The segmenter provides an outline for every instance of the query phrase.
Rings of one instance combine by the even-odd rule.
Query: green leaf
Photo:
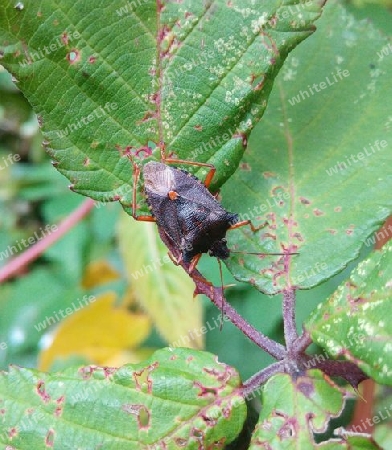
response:
[[[239,394],[240,380],[234,369],[216,361],[216,357],[212,354],[183,349],[157,351],[146,363],[126,365],[121,368],[100,368],[95,366],[67,370],[62,373],[48,374],[12,366],[9,372],[0,375],[0,393],[2,404],[2,424],[0,442],[22,450],[39,450],[51,447],[60,449],[93,448],[120,450],[163,448],[172,449],[222,448],[236,437],[240,431],[246,415],[246,407],[243,399]]]
[[[376,251],[367,259],[360,263],[350,276],[349,280],[342,284],[326,303],[320,304],[305,326],[310,333],[313,340],[333,356],[343,355],[360,366],[363,371],[381,384],[392,384],[392,319],[391,315],[392,303],[392,240],[384,246],[382,251]]]
[[[314,433],[324,432],[327,428],[330,418],[339,416],[344,405],[344,395],[334,383],[315,369],[294,379],[287,374],[280,374],[273,377],[265,384],[263,391],[263,408],[252,437],[250,450],[267,449],[281,450],[294,448],[303,450],[318,449],[336,450],[351,449],[377,449],[378,447],[372,444],[370,439],[363,437],[348,437],[346,442],[346,435],[341,439],[336,439],[318,444],[314,441]],[[349,443],[352,438],[361,446],[351,446]]]
[[[329,1],[321,18],[317,23],[317,32],[292,52],[275,82],[266,113],[252,134],[247,151],[238,171],[222,189],[223,203],[228,210],[239,213],[241,219],[251,219],[257,224],[267,220],[268,225],[255,234],[245,228],[228,232],[229,246],[244,251],[282,252],[282,248],[300,252],[285,266],[281,257],[247,256],[245,260],[234,255],[229,262],[229,268],[237,279],[251,282],[264,292],[273,294],[291,284],[303,289],[313,287],[340,271],[357,256],[362,246],[371,248],[375,242],[369,237],[392,212],[391,139],[392,125],[391,108],[387,98],[392,98],[392,58],[377,56],[388,43],[369,23],[357,22],[338,4]]]
[[[3,369],[11,362],[26,365],[31,365],[36,363],[35,359],[38,352],[38,346],[44,332],[48,331],[61,320],[60,312],[72,306],[80,300],[86,292],[76,285],[68,284],[69,279],[65,279],[64,276],[50,267],[33,270],[28,276],[20,277],[11,284],[5,283],[0,286],[0,342],[7,347],[0,352],[0,365]],[[21,359],[28,355],[30,358],[29,362]]]
[[[194,285],[191,279],[180,267],[176,267],[169,257],[167,249],[162,242],[158,234],[156,224],[138,222],[131,220],[128,215],[122,214],[120,218],[118,233],[118,238],[120,249],[124,262],[127,277],[133,292],[142,308],[148,312],[159,332],[172,347],[185,346],[202,349],[204,333],[199,334],[202,329],[202,310],[200,299],[193,299]]]
[[[344,405],[343,395],[333,383],[316,370],[308,371],[307,376],[299,376],[296,380],[287,374],[280,374],[273,377],[267,382],[263,390],[263,408],[253,435],[251,449],[263,448],[263,443],[268,443],[272,449],[295,448],[317,448],[313,438],[313,432],[321,433],[326,430],[330,418],[339,416]]]
[[[79,0],[63,0],[60,5],[52,0],[38,2],[24,1],[24,8],[15,7],[15,2],[5,0],[0,7],[0,51],[3,65],[18,79],[18,85],[40,117],[47,148],[57,162],[57,168],[72,181],[75,191],[101,201],[119,200],[126,206],[132,202],[132,167],[124,152],[125,148],[140,149],[164,143],[167,153],[185,159],[207,160],[218,167],[217,187],[232,174],[242,157],[245,139],[263,114],[272,83],[288,52],[314,30],[313,23],[321,13],[321,1],[313,0],[298,4],[297,0],[291,0],[284,3],[270,1],[258,9],[252,0],[215,1],[197,2],[190,0],[160,4],[153,0],[120,5],[101,0],[90,3]]]

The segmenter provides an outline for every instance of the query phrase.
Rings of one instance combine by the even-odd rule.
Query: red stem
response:
[[[30,247],[24,252],[14,258],[0,270],[0,283],[1,283],[14,276],[21,268],[26,266],[39,257],[42,253],[83,219],[91,210],[94,206],[95,202],[91,199],[86,199],[80,206],[58,225],[57,229],[36,242],[35,244]]]
[[[294,342],[297,340],[298,336],[295,319],[295,292],[293,288],[289,288],[283,292],[283,311],[284,329],[284,333],[287,350],[290,351],[293,347]]]

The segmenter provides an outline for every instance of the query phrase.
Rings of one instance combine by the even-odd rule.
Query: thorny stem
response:
[[[305,372],[310,368],[318,368],[328,375],[342,377],[354,387],[368,377],[355,364],[348,361],[323,360],[304,354],[311,341],[309,334],[305,329],[299,337],[296,330],[295,317],[295,289],[288,289],[283,292],[283,303],[284,329],[287,348],[267,337],[252,326],[226,301],[221,287],[215,287],[195,269],[190,274],[196,286],[195,294],[203,293],[221,310],[223,310],[226,317],[252,341],[261,348],[275,358],[277,362],[257,373],[244,383],[243,388],[244,396],[254,391],[270,377],[279,372],[288,373],[294,376]],[[180,250],[174,246],[162,228],[158,227],[159,234],[177,262],[189,273],[190,263],[185,263],[180,257]]]
[[[246,336],[258,346],[278,360],[284,359],[286,355],[286,351],[285,347],[266,336],[257,330],[242,317],[231,305],[227,303],[220,287],[215,287],[204,278],[201,273],[194,269],[190,275],[196,285],[195,294],[205,294],[219,309],[224,311],[225,316]],[[177,261],[181,261],[180,264],[188,273],[190,263],[184,263],[180,257],[179,251],[172,243],[164,231],[158,226],[159,233],[162,240]]]
[[[225,316],[253,342],[276,359],[281,360],[286,356],[286,349],[280,344],[266,336],[264,334],[257,330],[248,322],[227,302],[222,294],[221,288],[214,287],[207,285],[207,289],[204,288],[206,285],[197,280],[194,280],[196,284],[198,292],[202,293],[208,296],[213,303],[220,309],[223,309]]]
[[[251,377],[243,383],[242,388],[242,393],[245,398],[250,394],[255,392],[257,388],[266,382],[269,378],[277,373],[284,371],[285,365],[285,361],[281,361],[274,363],[263,369]]]
[[[91,199],[87,199],[80,206],[58,225],[57,229],[44,237],[38,241],[21,254],[13,259],[0,270],[0,283],[14,276],[18,271],[26,266],[36,259],[48,248],[57,241],[72,228],[80,222],[80,220],[88,214],[94,206],[94,201]]]
[[[293,348],[293,343],[297,340],[298,336],[296,328],[295,315],[295,291],[292,287],[283,291],[283,310],[284,330],[284,334],[286,346],[289,353]]]
[[[297,339],[294,344],[297,352],[302,353],[309,347],[312,342],[312,340],[308,331],[304,330],[303,331],[303,332]]]

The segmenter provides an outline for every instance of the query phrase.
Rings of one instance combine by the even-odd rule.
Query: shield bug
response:
[[[157,223],[160,234],[165,236],[170,243],[170,247],[176,249],[176,263],[186,262],[188,272],[191,273],[195,268],[202,254],[206,253],[219,259],[227,259],[231,251],[227,246],[225,236],[227,231],[247,225],[255,232],[264,227],[265,223],[255,228],[250,220],[238,221],[238,214],[232,213],[225,210],[215,197],[208,189],[216,171],[212,164],[169,158],[165,156],[164,148],[161,147],[161,162],[153,161],[147,162],[143,167],[144,191],[152,216],[144,215],[137,215],[136,187],[141,173],[141,168],[136,164],[130,151],[126,153],[134,167],[134,185],[132,207],[132,215],[136,220],[153,221]],[[208,168],[204,183],[185,170],[174,167],[168,164],[185,164]],[[269,253],[269,255],[282,255],[282,253]],[[252,253],[260,256],[266,253]],[[146,155],[151,154],[150,148]],[[134,156],[139,156],[137,151]]]
[[[143,171],[146,199],[159,228],[167,237],[171,243],[180,253],[180,260],[190,264],[188,271],[192,272],[196,266],[198,261],[203,253],[207,253],[211,256],[221,259],[229,258],[230,252],[227,246],[225,235],[228,230],[248,225],[255,231],[262,227],[255,228],[250,220],[244,221],[238,221],[238,214],[226,211],[208,189],[208,187],[216,168],[211,167],[207,177],[208,183],[203,184],[199,179],[188,172],[162,163],[152,161],[145,164]]]

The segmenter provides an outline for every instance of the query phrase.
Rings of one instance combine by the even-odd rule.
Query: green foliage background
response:
[[[0,363],[4,370],[10,363],[35,368],[39,353],[49,340],[49,334],[42,335],[32,331],[37,322],[86,294],[98,294],[109,289],[115,291],[120,299],[128,289],[125,277],[88,290],[83,284],[86,265],[91,261],[104,259],[121,272],[127,271],[118,249],[119,234],[117,223],[122,212],[118,204],[109,203],[95,208],[91,215],[46,252],[23,276],[0,287],[0,342],[7,347],[0,349]],[[4,249],[40,230],[47,223],[56,223],[76,208],[84,200],[68,190],[68,181],[51,167],[49,158],[40,147],[42,140],[34,114],[5,71],[0,71],[0,156],[5,157],[11,152],[21,155],[22,161],[0,170],[0,249]],[[308,152],[305,142],[311,143],[327,166],[325,156],[329,153],[331,164],[342,154],[327,152],[352,138],[350,146],[361,148],[354,142],[366,139],[362,133],[366,126],[353,118],[350,126],[336,112],[347,107],[347,99],[353,102],[357,85],[351,94],[342,81],[333,95],[327,92],[324,106],[328,111],[315,123],[320,97],[308,100],[296,107],[297,115],[304,120],[299,123],[296,137],[299,151]],[[262,154],[268,171],[272,160],[279,167],[282,161],[275,159],[273,146],[284,137],[279,131],[278,117],[282,92],[286,98],[302,89],[296,84],[287,88],[285,77],[298,61],[312,54],[313,67],[306,67],[301,83],[305,86],[329,69],[320,65],[333,58],[334,41],[320,53],[320,44],[314,35],[292,53],[277,81],[265,116],[253,132],[244,164],[265,164],[256,159],[261,155],[258,148],[267,149]],[[330,260],[328,266],[335,269],[316,273],[305,280],[303,288],[315,287],[310,291],[301,291],[298,295],[298,327],[302,324],[321,299],[327,298],[350,273],[355,264],[366,256],[371,248],[360,249],[356,243],[349,247],[345,259],[337,258],[333,244],[321,248],[318,240],[308,240],[309,250],[304,250],[300,265],[293,272],[294,279],[309,271],[323,255]],[[202,299],[206,321],[213,329],[206,334],[206,349],[220,356],[220,360],[238,368],[243,380],[270,361],[268,355],[262,354],[230,324],[226,323],[221,332],[214,324],[220,313],[208,302]],[[365,173],[357,173],[358,179],[345,189],[356,190],[360,203],[351,210],[356,216],[355,222],[362,223],[365,216],[370,218],[368,225],[359,231],[356,238],[363,240],[379,226],[389,212],[386,208],[378,218],[375,213],[376,209],[390,200],[390,152],[371,167],[373,179],[367,178]],[[236,286],[227,292],[228,300],[257,327],[272,338],[282,341],[280,302],[277,298],[271,299],[245,284],[239,284],[226,269],[225,282],[236,282]],[[244,180],[240,169],[221,190],[224,204],[234,211],[246,211],[249,205],[260,204],[265,200],[242,194],[253,190],[259,193],[272,188],[265,183],[263,188],[252,184],[256,180]],[[388,35],[392,35],[392,27],[389,13],[379,6],[368,6],[364,9],[349,6],[350,11],[359,17],[371,16],[374,24]],[[371,111],[373,120],[390,111],[389,103],[375,97],[372,102],[365,99],[356,119],[363,117],[363,110]],[[357,69],[365,61],[367,75],[375,74],[369,65],[375,63],[369,52],[358,54],[357,60],[350,60],[350,68]],[[204,257],[200,265],[202,273],[209,273],[215,283],[220,284],[215,260]],[[313,179],[308,180],[308,187],[321,183],[316,161],[309,156],[303,170],[313,174]],[[165,346],[165,341],[155,330],[142,346],[149,348]],[[339,119],[344,125],[334,137],[328,136],[328,128],[325,124],[325,117],[330,117],[331,125]],[[253,247],[246,234],[239,233],[229,242],[242,248]],[[241,278],[249,280],[249,273],[238,272],[238,263],[234,258],[229,267]],[[128,184],[131,172],[122,166],[115,168]],[[269,292],[274,292],[274,288],[268,280],[261,280],[258,286]],[[376,178],[384,178],[373,190],[379,192],[375,202],[373,191],[364,188],[365,183],[374,187]],[[342,191],[330,192],[330,185],[317,187],[332,195],[343,196]],[[333,20],[342,28],[345,26],[339,10]],[[79,191],[91,195],[91,188],[87,182]],[[366,130],[370,141],[379,130]],[[234,168],[230,168],[217,183],[222,183]],[[114,85],[113,95],[126,95]],[[364,33],[362,37],[365,45],[370,36]],[[340,222],[341,231],[351,224]],[[387,434],[382,437],[384,443],[391,442]],[[109,186],[106,192],[115,193],[115,187]],[[306,120],[309,116],[315,118],[310,126]],[[324,125],[326,136],[318,134]],[[110,127],[102,130],[103,136],[110,131]],[[312,231],[319,225],[315,222],[311,225]],[[277,251],[268,245],[266,251]],[[187,298],[180,298],[183,302],[192,301]],[[308,133],[300,134],[305,127]],[[73,360],[61,364],[72,364]],[[87,359],[78,362],[92,362]],[[64,123],[70,120],[64,117]]]

